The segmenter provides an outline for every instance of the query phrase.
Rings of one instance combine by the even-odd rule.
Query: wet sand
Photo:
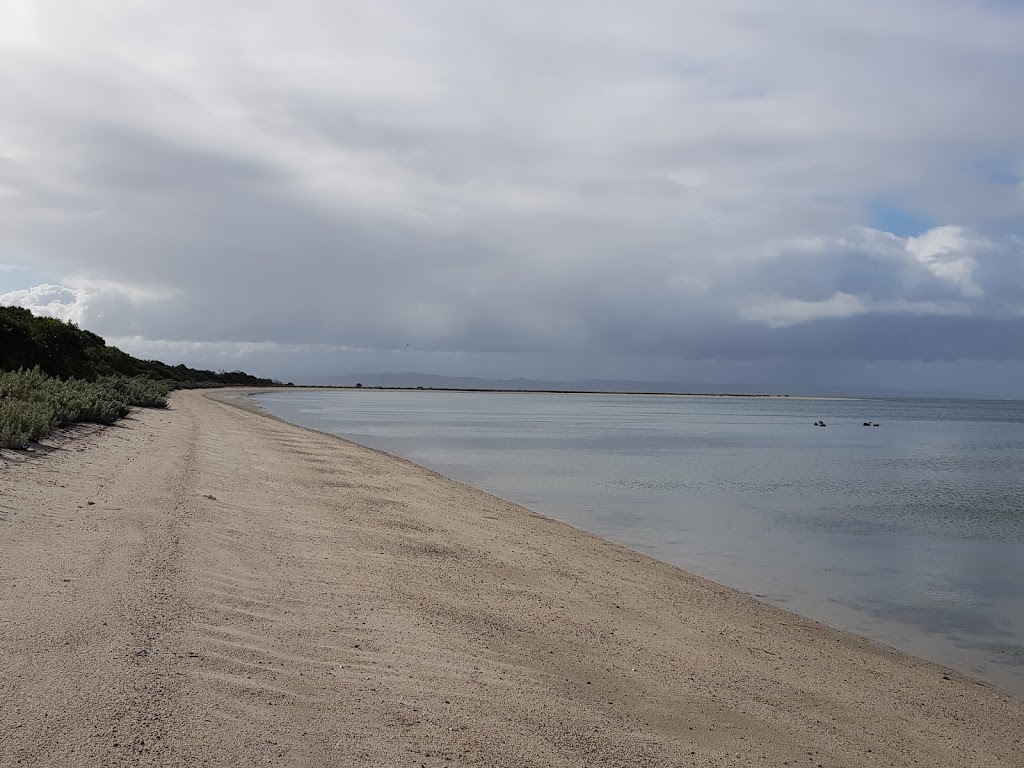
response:
[[[1024,702],[951,672],[812,622],[500,500],[400,459],[210,399],[198,392],[179,392],[168,411],[142,411],[112,429],[84,428],[46,450],[0,457],[0,766],[463,766],[1024,766]]]

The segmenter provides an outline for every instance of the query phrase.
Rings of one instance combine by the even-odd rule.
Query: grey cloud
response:
[[[100,124],[80,127],[76,140],[87,144],[90,152],[82,158],[82,166],[76,175],[78,183],[99,195],[109,192],[119,196],[146,194],[173,200],[195,193],[208,197],[235,194],[243,188],[271,189],[286,181],[279,172],[266,164],[243,156],[184,143],[115,125]]]

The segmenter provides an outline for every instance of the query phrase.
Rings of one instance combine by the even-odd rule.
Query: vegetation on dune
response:
[[[158,361],[140,360],[106,343],[102,338],[67,322],[33,315],[27,309],[0,306],[0,447],[22,448],[57,428],[80,422],[110,424],[128,415],[132,407],[167,407],[167,394],[173,389],[230,386],[279,386],[280,382],[259,378],[243,372],[216,372],[169,365]]]
[[[22,448],[57,428],[80,422],[110,424],[128,415],[132,407],[166,407],[171,384],[140,377],[130,378],[120,375],[100,377],[93,381],[72,378],[64,380],[46,375],[38,368],[0,373],[0,447]]]

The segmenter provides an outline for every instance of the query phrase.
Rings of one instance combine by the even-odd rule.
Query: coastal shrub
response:
[[[30,441],[37,440],[56,427],[53,408],[43,403],[17,400],[0,399],[0,447],[15,448],[25,448]]]
[[[159,380],[143,377],[129,377],[122,375],[116,375],[101,378],[97,381],[108,386],[121,397],[129,402],[132,406],[163,408],[167,407],[167,395],[174,387],[174,383],[167,380]]]
[[[128,415],[133,407],[167,407],[167,393],[173,388],[172,382],[122,375],[104,376],[92,381],[75,378],[64,380],[49,376],[37,368],[0,373],[0,447],[22,448],[56,428],[80,422],[110,424]]]

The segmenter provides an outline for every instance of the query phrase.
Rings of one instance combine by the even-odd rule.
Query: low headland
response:
[[[115,426],[54,437],[33,453],[5,451],[0,469],[0,557],[0,649],[0,765],[319,766],[1024,766],[1024,701],[953,672],[799,617],[386,454],[236,407],[241,392],[173,391],[166,409],[139,409]]]

